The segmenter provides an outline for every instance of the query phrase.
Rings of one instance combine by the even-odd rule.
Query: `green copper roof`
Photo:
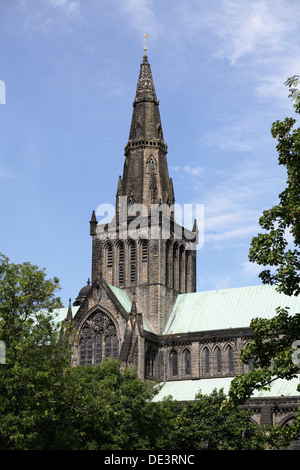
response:
[[[131,311],[131,307],[132,303],[127,294],[125,290],[111,285],[109,285],[109,287],[112,291],[127,313],[128,313]]]
[[[56,322],[59,324],[66,319],[68,311],[68,307],[61,307],[63,308],[58,308],[53,311],[53,314]],[[74,318],[79,308],[79,306],[71,307],[72,311],[72,317]]]
[[[234,328],[249,327],[252,319],[256,317],[271,318],[276,314],[276,307],[290,307],[289,314],[300,313],[300,297],[288,296],[278,292],[274,286],[265,285],[202,292],[185,294],[180,294],[177,298],[164,330],[163,334],[176,334],[190,332],[214,330]]]
[[[132,303],[125,290],[111,285],[109,285],[109,287],[117,298],[128,314],[131,310]],[[152,332],[143,314],[142,318],[143,320],[143,326],[144,330]]]
[[[224,378],[213,378],[194,380],[186,380],[165,382],[158,394],[154,397],[153,401],[161,401],[166,397],[171,395],[174,400],[181,401],[189,401],[194,399],[196,394],[200,392],[205,395],[211,394],[214,389],[218,390],[223,389],[225,394],[227,395],[229,390],[230,384],[233,378],[229,377]],[[289,381],[281,379],[277,379],[272,385],[270,391],[260,390],[262,391],[255,390],[251,398],[261,398],[289,396],[298,397],[300,396],[300,392],[297,391],[297,385],[299,384],[300,376]]]

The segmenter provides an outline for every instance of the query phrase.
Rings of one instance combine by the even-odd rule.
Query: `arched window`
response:
[[[148,170],[149,173],[153,172],[154,170],[155,172],[155,165],[156,163],[154,157],[151,155],[147,162]]]
[[[186,375],[190,375],[191,373],[191,353],[189,349],[186,349],[184,353],[184,357],[185,373]]]
[[[221,372],[222,370],[221,354],[221,350],[219,346],[216,349],[216,358],[217,368],[217,372]]]
[[[173,376],[177,376],[178,374],[178,354],[174,349],[171,353],[170,357],[171,361],[170,360],[171,370],[171,375]]]
[[[207,374],[211,373],[210,372],[210,352],[208,348],[206,347],[205,346],[204,353],[205,370],[206,375]]]

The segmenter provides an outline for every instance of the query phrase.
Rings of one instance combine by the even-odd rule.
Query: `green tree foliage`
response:
[[[217,391],[216,389],[209,395],[204,395],[199,392],[196,396],[194,402],[188,402],[179,413],[177,409],[173,420],[168,439],[164,444],[165,448],[173,450],[189,451],[206,450],[257,450],[264,449],[266,441],[265,436],[265,430],[249,420],[253,411],[250,410],[245,411],[237,409],[230,409],[221,406],[226,398],[223,390]]]
[[[125,368],[122,372],[120,362],[109,358],[101,364],[93,366],[89,365],[72,368],[67,371],[65,385],[65,389],[63,393],[64,418],[69,424],[73,431],[67,444],[70,448],[82,450],[88,449],[97,450],[149,450],[157,447],[158,439],[168,432],[166,421],[169,411],[160,403],[150,402],[157,392],[155,384],[141,380],[137,376],[135,369]]]
[[[51,440],[53,426],[56,422],[57,416],[53,404],[56,399],[56,393],[60,385],[58,378],[62,376],[62,370],[65,365],[62,353],[63,343],[58,341],[59,333],[56,328],[53,316],[49,312],[60,305],[60,299],[55,296],[60,284],[57,279],[47,280],[44,271],[29,263],[19,264],[9,263],[9,259],[0,254],[0,337],[6,348],[6,364],[0,365],[0,449],[20,449],[45,448],[45,440]],[[60,354],[61,360],[56,360]]]
[[[279,203],[268,210],[264,211],[258,222],[264,231],[252,239],[249,254],[249,260],[265,267],[259,276],[264,284],[275,285],[278,291],[288,295],[299,295],[300,291],[300,128],[294,128],[297,119],[287,118],[283,122],[278,121],[274,122],[271,129],[272,136],[278,140],[277,148],[279,165],[285,166],[287,174],[286,188],[279,196]],[[296,377],[299,372],[299,354],[300,326],[300,312],[292,317],[285,306],[281,305],[274,313],[274,317],[269,320],[254,317],[250,325],[254,332],[254,340],[242,351],[241,358],[244,363],[248,363],[250,358],[253,360],[255,368],[248,373],[235,377],[231,385],[229,403],[235,406],[245,402],[255,389],[268,389],[272,382],[278,378],[289,379]],[[286,445],[288,441],[295,438],[300,432],[300,417],[298,417],[293,426],[282,431],[274,427],[270,434],[270,444],[275,446]],[[295,113],[300,114],[299,90],[295,88],[299,83],[299,77],[295,76],[287,80],[286,85],[290,86],[290,96],[294,101]],[[271,436],[276,440],[272,444]]]

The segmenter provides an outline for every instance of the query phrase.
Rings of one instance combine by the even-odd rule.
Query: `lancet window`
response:
[[[153,156],[151,155],[147,162],[148,172],[150,173],[154,171],[155,171],[156,163],[156,162]]]
[[[210,352],[208,348],[206,347],[204,350],[205,369],[205,373],[208,374],[210,373]]]

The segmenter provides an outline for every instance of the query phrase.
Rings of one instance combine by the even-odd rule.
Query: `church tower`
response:
[[[128,141],[125,147],[125,158],[122,176],[118,180],[116,198],[116,212],[111,224],[99,225],[94,211],[90,223],[90,233],[93,238],[92,255],[92,285],[99,273],[108,284],[125,290],[131,299],[134,295],[137,308],[142,314],[150,329],[156,334],[162,334],[169,314],[179,293],[195,292],[196,288],[196,250],[190,248],[190,241],[196,238],[196,228],[191,231],[186,230],[175,222],[174,213],[174,193],[172,180],[169,175],[167,160],[167,144],[165,143],[157,98],[150,65],[145,51],[140,68],[135,97],[133,104],[133,111]]]

